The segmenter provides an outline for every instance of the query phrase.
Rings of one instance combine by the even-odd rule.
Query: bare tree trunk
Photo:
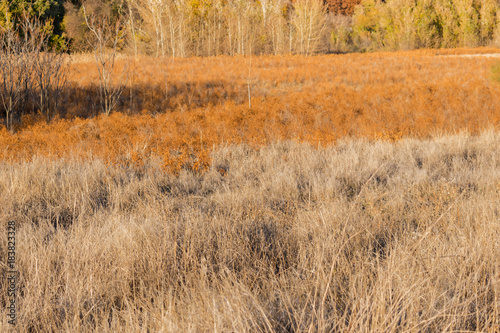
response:
[[[292,38],[292,26],[295,34],[297,46],[296,51],[299,53],[309,55],[316,52],[321,45],[321,42],[326,31],[326,8],[322,0],[296,0],[294,4],[294,10],[291,17],[290,34],[290,38]],[[289,45],[293,45],[291,41]]]
[[[119,33],[123,23],[119,21],[113,23],[109,17],[102,16],[98,17],[95,15],[86,11],[85,4],[83,4],[84,17],[87,26],[93,34],[95,38],[94,46],[94,54],[99,76],[99,82],[100,86],[99,90],[101,107],[104,114],[109,115],[121,96],[124,87],[122,81],[127,81],[128,73],[128,65],[125,65],[121,73],[115,81],[114,78],[114,71],[118,47]],[[109,46],[109,50],[105,49]]]
[[[135,58],[137,58],[138,53],[136,36],[134,24],[134,19],[132,11],[132,6],[130,5],[128,6],[129,12],[129,24],[131,29],[132,37],[134,45],[134,50]]]

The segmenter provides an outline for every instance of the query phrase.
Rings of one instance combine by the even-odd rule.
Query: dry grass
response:
[[[464,134],[422,140],[404,139],[394,143],[342,140],[332,147],[318,149],[306,144],[286,142],[255,150],[246,145],[217,147],[210,170],[202,174],[183,170],[176,176],[161,172],[161,162],[148,161],[141,171],[106,165],[99,159],[75,160],[36,158],[30,162],[0,163],[0,222],[16,221],[20,293],[18,331],[117,332],[121,331],[180,332],[328,332],[459,332],[470,331],[498,332],[500,328],[500,135],[491,130],[476,137]],[[6,256],[6,237],[0,239],[1,270]],[[5,280],[0,281],[0,301],[5,309]],[[2,311],[0,330],[6,331],[6,315]]]

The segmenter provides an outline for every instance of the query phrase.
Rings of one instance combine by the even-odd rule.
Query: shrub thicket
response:
[[[500,6],[496,0],[461,0],[457,1],[445,0],[425,0],[421,1],[409,0],[389,0],[384,2],[377,0],[365,0],[356,9],[353,19],[352,33],[346,37],[352,40],[352,50],[359,50],[390,49],[390,50],[424,48],[455,47],[469,47],[496,44],[500,43]]]

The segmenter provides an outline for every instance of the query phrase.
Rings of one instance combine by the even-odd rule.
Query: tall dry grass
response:
[[[176,176],[161,172],[159,163],[150,160],[142,171],[106,165],[98,158],[87,160],[33,158],[30,162],[0,162],[0,219],[4,231],[7,221],[17,221],[17,258],[20,272],[18,331],[116,332],[121,331],[180,332],[330,332],[459,332],[471,331],[498,332],[500,328],[500,135],[490,130],[476,137],[464,134],[421,140],[407,138],[394,143],[344,140],[331,147],[317,148],[308,144],[283,142],[252,150],[248,145],[223,146],[215,150],[211,167],[204,175],[183,170]],[[0,279],[1,331],[7,330],[5,310],[6,281]],[[5,271],[6,237],[0,237],[1,270]]]

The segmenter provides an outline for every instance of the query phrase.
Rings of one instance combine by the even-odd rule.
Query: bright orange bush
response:
[[[25,117],[22,127],[14,135],[2,127],[0,131],[0,160],[31,159],[34,155],[87,158],[97,156],[111,163],[140,168],[151,159],[160,159],[166,170],[176,171],[183,167],[199,171],[210,165],[210,153],[215,145],[230,143],[246,143],[255,147],[282,140],[306,141],[319,145],[328,145],[343,137],[395,140],[407,136],[423,138],[440,133],[454,133],[464,130],[475,133],[488,128],[500,129],[500,84],[491,81],[490,68],[496,59],[485,57],[473,58],[438,56],[435,49],[409,52],[312,56],[254,57],[251,66],[248,58],[230,57],[175,59],[166,63],[154,58],[121,59],[121,66],[128,60],[133,71],[119,105],[119,110],[108,117],[103,116],[91,117],[99,111],[95,107],[97,76],[93,63],[84,59],[72,63],[71,88],[64,101],[65,109],[60,119],[47,123],[34,116]],[[484,53],[499,52],[496,49],[458,50],[439,50],[440,54]],[[251,108],[248,107],[248,84],[251,89]],[[165,90],[165,76],[168,86]]]

